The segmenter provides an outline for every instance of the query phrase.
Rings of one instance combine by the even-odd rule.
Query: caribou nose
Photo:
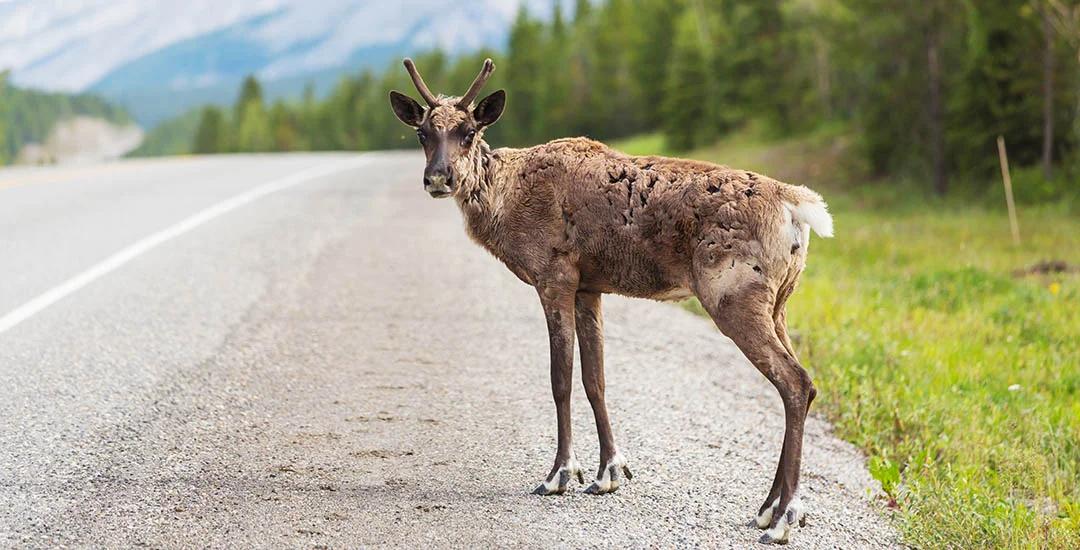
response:
[[[453,184],[453,179],[452,174],[441,172],[437,172],[424,176],[424,184],[426,189],[433,189],[450,188]]]

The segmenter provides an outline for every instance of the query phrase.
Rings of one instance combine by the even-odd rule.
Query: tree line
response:
[[[1080,129],[1080,8],[1066,0],[926,0],[917,4],[904,0],[577,0],[543,19],[521,8],[513,24],[505,51],[481,51],[452,58],[437,50],[417,56],[416,62],[433,91],[462,94],[487,55],[499,66],[487,88],[508,90],[508,106],[502,121],[487,133],[490,144],[520,146],[564,136],[585,135],[605,141],[653,131],[663,132],[668,147],[677,151],[698,148],[751,121],[780,137],[839,122],[849,126],[874,173],[901,175],[925,182],[926,189],[945,194],[951,181],[990,175],[997,165],[994,142],[999,134],[1007,138],[1011,161],[1018,166],[1040,166],[1048,177],[1056,170],[1075,170]],[[189,118],[194,134],[189,148],[196,153],[415,147],[413,133],[393,118],[387,103],[388,89],[414,93],[405,71],[397,60],[380,72],[367,71],[345,77],[321,100],[310,89],[300,100],[267,102],[255,77],[246,78],[232,109],[209,106]]]

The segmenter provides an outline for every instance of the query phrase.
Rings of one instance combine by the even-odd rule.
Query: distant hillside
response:
[[[25,145],[45,142],[59,122],[82,117],[90,117],[122,125],[131,124],[130,116],[122,109],[95,95],[81,94],[48,93],[24,89],[9,84],[7,71],[0,74],[0,165],[13,162]]]
[[[127,154],[131,157],[147,157],[188,154],[192,152],[193,139],[199,122],[200,109],[193,109],[173,118],[160,123],[147,132],[140,146]]]

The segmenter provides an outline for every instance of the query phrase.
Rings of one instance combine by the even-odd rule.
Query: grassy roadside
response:
[[[1042,260],[1062,260],[1074,267],[1080,265],[1080,217],[1065,204],[1021,208],[1022,247],[1012,246],[1004,212],[981,203],[914,199],[904,185],[882,182],[870,189],[853,184],[843,133],[826,131],[809,137],[772,142],[747,131],[688,156],[760,171],[790,182],[809,184],[827,196],[836,219],[837,239],[814,239],[807,271],[789,306],[789,318],[801,358],[814,377],[821,394],[815,405],[835,423],[838,434],[867,451],[872,474],[883,483],[907,541],[917,547],[1027,547],[1080,548],[1080,273],[1020,273]],[[631,153],[664,152],[661,138],[644,135],[616,146]]]

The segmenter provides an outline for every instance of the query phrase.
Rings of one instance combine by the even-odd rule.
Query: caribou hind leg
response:
[[[791,277],[778,292],[774,306],[773,317],[776,333],[781,343],[790,355],[797,361],[797,357],[787,330],[786,315],[786,302],[794,290],[801,270],[793,273]],[[783,471],[779,462],[776,474],[768,497],[759,509],[758,513],[752,523],[760,529],[769,529],[779,504],[779,497]],[[796,496],[788,506],[788,510],[794,510],[794,517],[800,526],[805,526],[805,512],[802,501]],[[811,404],[816,395],[816,389],[811,385],[806,405],[808,411]]]
[[[601,307],[601,295],[597,293],[578,292],[576,297],[575,320],[581,359],[582,381],[594,415],[600,445],[600,463],[595,481],[585,490],[588,494],[604,494],[616,491],[619,487],[623,478],[627,480],[632,479],[632,475],[623,456],[617,450],[611,428],[605,400],[605,389],[603,355],[603,321]]]
[[[798,498],[798,489],[804,424],[809,405],[816,391],[808,374],[801,366],[779,334],[776,314],[777,294],[765,282],[759,271],[737,265],[731,272],[722,274],[698,273],[696,293],[720,330],[734,342],[748,359],[776,388],[782,400],[785,414],[785,434],[774,483],[755,520],[758,526],[767,529],[760,540],[767,543],[787,543],[791,528],[802,520],[801,504]]]

